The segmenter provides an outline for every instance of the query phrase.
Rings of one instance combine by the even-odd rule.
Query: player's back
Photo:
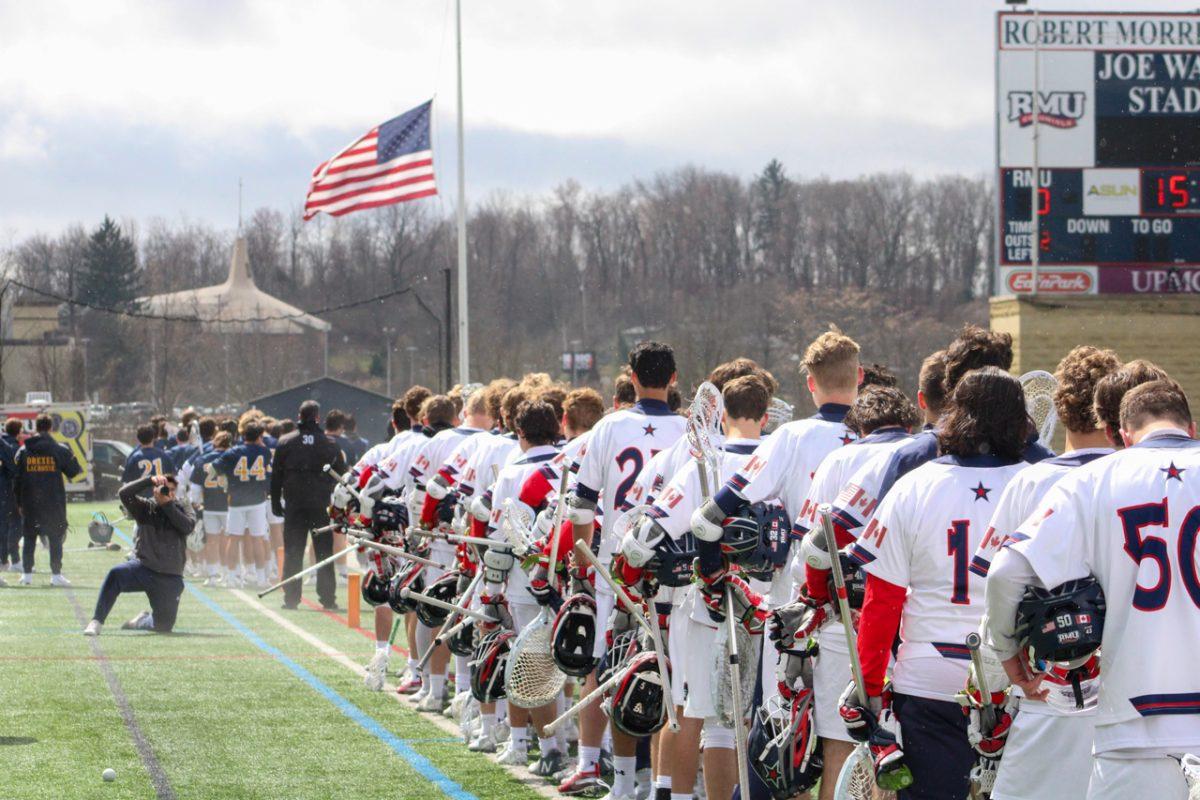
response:
[[[1158,435],[1080,468],[1058,482],[1034,518],[1020,527],[1012,547],[1025,555],[1044,584],[1052,587],[1093,573],[1103,589],[1107,608],[1103,634],[1100,693],[1095,744],[1097,753],[1129,748],[1173,753],[1200,749],[1200,685],[1195,676],[1195,665],[1200,662],[1200,572],[1197,567],[1197,544],[1200,539],[1200,443],[1183,435]]]
[[[241,444],[223,453],[217,461],[218,466],[225,474],[228,482],[229,506],[233,508],[256,506],[266,501],[269,491],[271,450],[259,442]]]
[[[170,460],[168,454],[163,450],[153,445],[147,445],[136,448],[127,458],[122,477],[123,482],[129,482],[147,477],[160,476],[166,474]]]
[[[228,489],[228,482],[226,476],[218,470],[215,463],[224,451],[213,450],[201,456],[198,464],[192,471],[192,482],[200,484],[202,501],[206,511],[219,512],[227,511],[229,506]]]
[[[823,504],[832,504],[846,488],[851,477],[867,462],[876,458],[883,458],[909,440],[911,436],[902,428],[890,428],[874,432],[843,447],[833,449],[818,466],[806,498],[793,522],[793,532],[800,537],[818,523],[818,508]]]

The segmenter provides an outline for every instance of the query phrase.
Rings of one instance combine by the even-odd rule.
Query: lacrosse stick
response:
[[[414,591],[406,587],[400,590],[400,596],[402,600],[412,600],[451,612],[456,612],[475,620],[486,623],[495,623],[496,620],[482,613],[457,604],[444,601],[419,592]]]
[[[471,545],[488,548],[513,549],[514,545],[509,542],[474,536],[461,536],[453,534],[449,534],[428,530],[417,529],[410,532],[419,538],[425,538],[457,544]]]
[[[399,548],[374,541],[367,537],[348,530],[346,536],[356,541],[352,547],[364,547],[372,549],[429,567],[443,568],[441,564],[435,561],[421,557]]]
[[[110,542],[103,545],[93,545],[85,547],[64,549],[63,553],[107,552],[111,552],[120,551],[122,548],[120,544],[115,542]]]
[[[973,632],[967,635],[965,643],[970,653],[974,674],[975,683],[981,699],[980,719],[987,732],[994,730],[996,722],[996,711],[987,682],[981,648],[982,640],[978,633]],[[977,789],[975,796],[985,800],[991,796],[997,773],[997,760],[981,757],[971,771],[970,776]]]
[[[333,469],[332,465],[326,464],[322,470],[330,475],[349,492],[351,496],[358,500],[360,506],[359,510],[362,515],[369,517],[373,509],[375,500],[367,494],[359,490],[349,478],[349,473],[343,474],[339,474]]]
[[[1049,448],[1058,420],[1057,412],[1054,403],[1054,394],[1058,385],[1054,376],[1048,372],[1040,370],[1034,370],[1021,375],[1019,380],[1024,390],[1027,412],[1034,422],[1038,432],[1039,442]]]
[[[334,523],[320,528],[310,529],[309,534],[314,536],[332,532],[337,532],[344,526],[340,523]]]
[[[333,562],[357,548],[359,544],[355,543],[312,565],[277,583],[257,594],[260,599],[286,585],[287,584],[300,579]]]
[[[772,397],[768,404],[767,417],[767,423],[764,429],[764,433],[772,433],[784,424],[792,420],[794,416],[794,407],[782,399],[777,397]]]
[[[709,475],[719,480],[720,472],[719,451],[712,441],[712,434],[718,429],[723,413],[723,399],[721,393],[712,383],[706,381],[697,388],[690,407],[687,425],[687,435],[690,452],[696,464],[703,502],[712,497]],[[737,640],[737,624],[734,617],[734,604],[732,590],[726,585],[725,594],[727,637],[729,652],[728,662],[731,674],[731,693],[739,782],[745,792],[750,787],[747,733],[743,717],[745,707],[741,690],[741,668]]]
[[[1200,800],[1200,756],[1188,753],[1183,755],[1180,759],[1180,766],[1189,789],[1188,800]]]
[[[552,638],[553,618],[548,604],[543,604],[536,619],[521,632],[512,645],[505,669],[505,687],[508,701],[519,708],[536,708],[553,701],[561,691],[566,679],[565,673],[558,669],[552,655]],[[548,580],[552,592],[555,587],[559,535],[565,503],[561,500],[565,495],[570,472],[563,469],[550,537],[551,543]],[[502,513],[501,525],[510,541],[517,537],[529,535],[524,531],[517,531],[518,526],[523,526],[524,518],[518,519],[513,497],[505,498]]]
[[[585,708],[600,698],[624,678],[630,667],[626,666],[615,670],[606,680],[589,693],[580,699],[560,716],[544,727],[545,735],[552,736],[560,726],[581,712]]]
[[[472,618],[458,619],[462,615],[457,611],[453,611],[447,618],[430,646],[422,656],[417,665],[417,670],[423,670],[438,646],[449,641],[466,626],[475,623]],[[459,604],[465,607],[469,604],[477,587],[483,579],[483,571],[479,570],[468,585],[462,595],[458,600]]]
[[[650,622],[650,635],[657,659],[658,668],[664,683],[669,726],[671,731],[678,731],[679,727],[672,693],[671,680],[667,664],[666,652],[662,639],[662,634],[657,611],[647,608]],[[614,541],[620,542],[628,531],[641,524],[642,518],[650,507],[645,504],[630,509],[619,517],[613,525]],[[654,602],[651,597],[648,604]]]

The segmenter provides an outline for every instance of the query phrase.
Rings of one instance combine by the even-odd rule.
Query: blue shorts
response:
[[[898,800],[961,800],[968,796],[970,783],[969,774],[978,757],[967,739],[968,718],[957,703],[923,698],[895,693],[892,709],[900,725],[905,762],[912,771],[914,781],[911,787],[897,793]]]

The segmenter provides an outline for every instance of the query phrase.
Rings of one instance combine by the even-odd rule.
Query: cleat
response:
[[[496,741],[494,731],[487,733],[481,732],[468,744],[468,750],[473,752],[490,753],[495,753],[500,744]]]
[[[152,629],[152,619],[151,612],[147,611],[143,611],[130,620],[122,624],[121,630],[148,630]]]
[[[564,769],[566,765],[566,759],[563,753],[558,750],[552,750],[548,753],[540,757],[534,765],[530,768],[530,772],[537,776],[549,779],[553,777]]]
[[[648,767],[637,771],[636,775],[635,792],[636,800],[648,800],[653,789],[653,784],[651,771]]]
[[[434,696],[430,691],[417,705],[417,710],[423,712],[440,713],[447,707],[448,703],[447,699],[443,696]]]
[[[91,637],[99,636],[102,625],[98,620],[92,619],[87,625],[83,631],[83,635]]]
[[[20,585],[28,586],[32,586],[32,573],[23,573],[19,581]]]
[[[403,695],[414,695],[422,689],[422,682],[419,676],[414,678],[409,678],[402,683],[397,688],[397,693]]]
[[[461,719],[469,700],[472,699],[468,690],[456,693],[443,713],[445,717],[455,720]]]
[[[364,685],[370,691],[377,692],[382,691],[385,685],[389,658],[388,650],[377,650],[366,668],[366,673],[364,677]]]
[[[557,790],[561,795],[572,796],[599,797],[609,792],[609,785],[601,779],[599,765],[587,770],[575,770],[557,786]]]
[[[500,753],[497,758],[497,763],[508,766],[521,766],[523,767],[528,765],[528,751],[524,748],[514,748],[510,742]]]

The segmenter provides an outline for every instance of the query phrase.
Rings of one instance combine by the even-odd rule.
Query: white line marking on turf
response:
[[[233,589],[228,592],[287,631],[297,636],[326,656],[360,676],[365,676],[366,668],[344,653],[293,622],[241,590]],[[441,715],[417,714],[413,706],[393,690],[395,686],[387,685],[383,691],[407,710],[415,714],[422,720],[454,736],[456,740],[461,741],[461,732],[458,725]],[[540,778],[529,773],[527,769],[497,764],[529,789],[544,797],[551,798],[561,798],[555,788]]]

